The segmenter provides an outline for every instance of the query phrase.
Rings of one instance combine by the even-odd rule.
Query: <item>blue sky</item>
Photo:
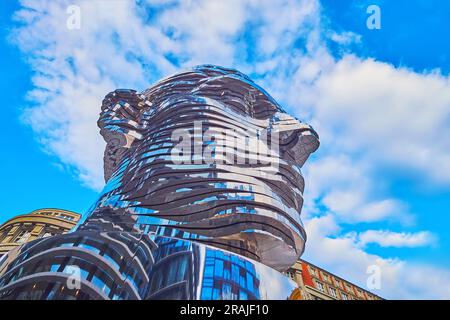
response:
[[[2,222],[18,214],[23,214],[42,207],[54,207],[83,212],[88,208],[90,202],[95,201],[97,193],[91,189],[82,187],[77,179],[68,171],[63,169],[57,158],[47,153],[39,144],[31,128],[23,122],[22,113],[28,102],[25,98],[26,94],[32,87],[31,79],[32,71],[26,62],[26,56],[8,41],[12,26],[11,17],[12,13],[20,7],[14,0],[1,3],[0,18],[0,49],[1,53],[0,66],[2,73],[0,80],[0,99],[8,102],[4,104],[3,111],[6,120],[4,130],[6,136],[4,150],[0,159],[0,163],[3,168],[1,175],[3,183],[2,192],[7,194],[0,206],[0,221]]]
[[[362,36],[362,43],[352,47],[352,52],[361,57],[372,57],[378,60],[390,63],[397,67],[404,67],[419,72],[424,72],[435,69],[440,69],[443,75],[448,75],[450,70],[450,42],[445,39],[450,29],[450,4],[445,1],[408,1],[404,0],[394,1],[329,1],[322,1],[324,13],[332,29],[337,30],[354,32]],[[426,247],[408,250],[374,247],[370,251],[379,254],[394,255],[405,258],[421,260],[433,260],[450,268],[450,235],[447,231],[450,224],[450,194],[448,186],[440,185],[424,184],[421,175],[409,170],[405,171],[397,167],[380,167],[384,174],[389,175],[388,190],[395,198],[401,199],[410,206],[412,211],[417,213],[417,225],[426,230],[435,230],[439,235],[439,243],[436,248],[431,249]],[[378,4],[382,10],[382,29],[374,31],[367,29],[364,22],[368,15],[364,9],[370,4]]]
[[[0,3],[0,62],[2,73],[0,84],[6,137],[1,158],[3,200],[0,205],[0,221],[43,207],[59,207],[83,213],[95,200],[102,183],[102,155],[104,145],[95,125],[103,96],[118,86],[143,90],[161,77],[196,64],[213,63],[236,68],[250,75],[292,113],[315,127],[321,137],[321,147],[305,166],[306,188],[303,216],[309,237],[305,255],[307,259],[365,287],[367,266],[377,264],[382,270],[382,287],[374,292],[389,298],[450,298],[450,236],[448,232],[450,199],[450,43],[447,35],[450,30],[450,3],[446,1],[345,1],[229,1],[225,2],[205,1],[115,1],[62,1],[55,6],[29,1]],[[372,3],[381,8],[381,30],[368,30],[366,9]],[[75,4],[81,8],[81,29],[67,29],[67,6]],[[418,280],[426,271],[429,282]]]
[[[330,27],[335,30],[352,31],[365,37],[363,45],[353,47],[354,51],[360,56],[369,57],[374,57],[382,61],[390,62],[396,66],[404,66],[420,72],[429,69],[440,68],[443,72],[448,73],[450,69],[450,63],[448,54],[450,50],[450,43],[441,37],[449,30],[449,4],[445,1],[428,1],[424,0],[412,1],[403,0],[393,1],[380,0],[362,1],[335,1],[327,0],[321,2]],[[382,10],[382,28],[374,32],[366,28],[365,21],[368,15],[364,9],[371,4],[379,5]]]

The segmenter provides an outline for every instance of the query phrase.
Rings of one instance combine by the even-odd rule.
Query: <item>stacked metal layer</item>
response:
[[[291,267],[304,250],[306,236],[300,217],[303,200],[304,181],[300,170],[309,155],[319,147],[318,136],[311,127],[290,116],[261,88],[240,72],[215,66],[205,65],[167,78],[141,93],[131,90],[116,90],[105,97],[98,122],[102,135],[107,143],[104,156],[105,187],[98,200],[87,213],[78,229],[71,234],[42,239],[29,243],[10,252],[0,262],[0,299],[285,299],[294,296],[296,284],[279,272]]]
[[[286,114],[273,98],[244,75],[236,71],[212,66],[200,66],[190,71],[172,76],[161,81],[141,94],[131,90],[118,90],[108,95],[103,102],[99,125],[107,143],[105,154],[105,179],[109,181],[86,226],[92,221],[115,219],[124,230],[148,230],[153,232],[207,243],[254,259],[279,270],[284,270],[293,265],[303,251],[306,237],[300,217],[303,200],[304,181],[300,169],[308,156],[319,147],[318,136],[311,127]],[[203,138],[207,131],[210,136],[228,131],[233,132],[237,141],[245,141],[249,131],[276,133],[279,138],[279,151],[271,154],[271,161],[269,165],[258,160],[258,148],[239,143],[233,148],[227,148],[224,141]],[[213,154],[214,161],[208,163],[202,154],[193,154],[188,163],[174,164],[173,149],[178,141],[172,141],[175,130],[185,130],[192,136],[192,149],[197,147],[201,150],[222,148],[223,152]],[[201,123],[201,128],[195,132],[195,122]],[[238,162],[239,155],[247,160]]]

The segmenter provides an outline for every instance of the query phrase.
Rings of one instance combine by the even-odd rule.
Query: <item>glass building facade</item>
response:
[[[107,95],[103,101],[98,125],[107,144],[104,155],[104,172],[106,184],[98,200],[88,211],[79,227],[71,234],[42,239],[20,247],[0,265],[0,297],[4,299],[226,299],[288,299],[295,288],[295,283],[281,273],[293,265],[304,250],[306,236],[300,216],[303,200],[304,180],[300,168],[319,145],[318,135],[310,126],[288,115],[269,94],[240,72],[215,66],[205,65],[166,78],[141,93],[131,90],[119,89]]]
[[[205,267],[203,275],[204,282],[201,294],[201,299],[208,300],[216,300],[222,297],[232,300],[259,300],[261,296],[259,290],[260,284],[259,275],[256,271],[255,266],[250,262],[236,255],[231,255],[223,251],[206,249]]]

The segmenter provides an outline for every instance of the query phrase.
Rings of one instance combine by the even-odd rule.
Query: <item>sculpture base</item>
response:
[[[104,232],[80,230],[72,233],[37,240],[26,244],[8,253],[0,265],[0,299],[159,299],[218,300],[257,300],[264,299],[279,300],[289,299],[297,287],[293,281],[278,271],[250,259],[213,247],[190,241],[153,235],[123,232]]]

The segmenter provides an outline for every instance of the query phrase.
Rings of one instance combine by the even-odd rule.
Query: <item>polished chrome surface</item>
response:
[[[229,252],[205,245],[184,240],[139,233],[79,231],[71,234],[61,235],[34,241],[23,246],[14,255],[14,260],[1,272],[0,287],[0,299],[67,299],[136,300],[147,299],[232,300],[288,299],[297,287],[295,283],[275,270],[252,260]]]
[[[282,271],[293,265],[304,250],[306,236],[300,217],[303,200],[304,181],[300,169],[308,157],[319,145],[318,136],[311,127],[290,116],[262,89],[238,71],[211,66],[200,66],[192,70],[167,78],[140,94],[132,90],[116,90],[106,96],[98,124],[107,143],[104,160],[106,187],[82,228],[100,224],[100,230],[113,220],[115,229],[161,233],[210,244],[251,258]],[[270,163],[263,163],[259,153],[262,139],[256,139],[257,144],[251,145],[244,143],[250,131],[256,136],[267,134],[277,138],[277,150],[270,155]],[[192,139],[186,147],[201,150],[182,159],[174,157],[174,133],[184,132]],[[224,138],[226,132],[232,132],[236,142],[234,148],[228,148],[224,139],[211,139],[211,135]],[[195,128],[197,122],[201,127]]]
[[[206,64],[164,79],[142,93],[122,89],[109,93],[103,101],[98,125],[107,144],[104,155],[104,173],[106,184],[98,200],[85,215],[81,224],[73,233],[32,242],[10,252],[0,264],[0,298],[7,299],[272,299],[288,299],[296,285],[281,273],[294,264],[304,250],[306,236],[300,216],[303,200],[304,181],[300,168],[319,145],[318,135],[312,128],[287,114],[270,95],[240,72]],[[78,270],[80,289],[70,288],[72,270]]]

